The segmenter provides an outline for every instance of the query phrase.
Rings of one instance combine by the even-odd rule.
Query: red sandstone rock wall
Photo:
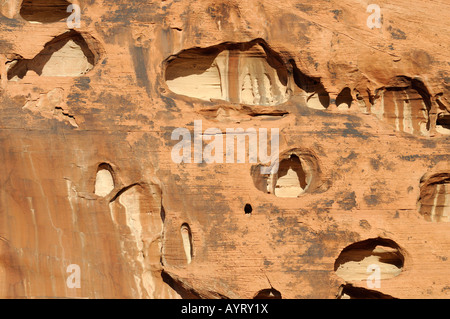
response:
[[[80,1],[80,26],[68,25],[77,21],[65,10],[71,3],[64,0],[7,0],[0,3],[0,283],[0,298],[255,298],[327,298],[344,297],[449,298],[450,290],[450,147],[450,59],[448,26],[450,3],[446,1],[276,1]],[[193,148],[190,163],[174,163],[172,152],[179,139],[172,139],[174,130],[185,127],[192,135],[199,120],[203,131],[216,128],[200,145],[202,151],[213,140],[226,139],[226,129],[279,131],[279,171],[261,175],[261,160],[228,163],[219,151],[215,162],[195,161]],[[369,28],[367,7],[373,3],[381,7],[380,28]],[[367,267],[374,264],[379,267],[379,286],[369,288]]]

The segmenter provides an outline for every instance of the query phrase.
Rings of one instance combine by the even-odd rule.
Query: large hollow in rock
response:
[[[48,23],[56,22],[68,17],[71,12],[67,12],[67,8],[71,3],[65,0],[24,0],[21,5],[20,12],[21,17],[29,22]]]
[[[297,155],[293,154],[289,158],[281,160],[279,168],[277,179],[275,183],[274,194],[278,197],[297,197],[301,194],[306,190],[308,184],[307,182],[311,180],[311,175],[306,173],[303,167],[302,163],[300,159]]]
[[[287,69],[279,55],[268,47],[263,40],[258,39],[253,41],[240,43],[225,43],[206,48],[196,48],[185,50],[168,59],[165,74],[166,83],[171,91],[178,94],[209,101],[214,99],[251,105],[260,105],[269,106],[276,105],[286,102],[289,97]]]
[[[392,80],[390,86],[378,90],[375,99],[374,104],[371,108],[371,112],[379,118],[392,126],[395,130],[416,135],[428,135],[430,128],[430,118],[429,114],[431,109],[430,93],[421,80],[400,76]]]
[[[20,58],[10,62],[8,68],[8,80],[18,80],[24,78],[28,71],[33,71],[41,76],[75,77],[83,75],[92,70],[99,60],[101,52],[98,42],[92,37],[86,34],[71,30],[56,37],[45,45],[43,50],[36,55],[33,59],[26,59]]]
[[[113,174],[113,171],[110,165],[106,163],[101,163],[103,164],[100,164],[97,170],[94,191],[94,193],[99,196],[104,197],[111,193],[115,186]]]
[[[322,181],[321,170],[317,156],[307,149],[294,148],[279,154],[278,165],[273,165],[271,174],[261,174],[261,165],[256,165],[252,167],[251,173],[255,187],[261,191],[266,193],[273,194],[278,197],[291,198],[296,198],[308,192],[317,191],[323,187],[323,190],[330,185],[324,185]]]
[[[360,281],[367,280],[371,273],[367,271],[371,265],[376,265],[379,269],[379,280],[392,278],[398,276],[402,271],[405,258],[399,246],[392,240],[377,237],[354,243],[344,248],[335,262],[334,267],[336,274],[347,282],[354,281]]]

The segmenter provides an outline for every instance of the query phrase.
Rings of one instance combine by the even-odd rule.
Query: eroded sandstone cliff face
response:
[[[369,28],[367,8],[372,1],[343,0],[295,1],[288,0],[210,1],[127,1],[5,0],[0,2],[0,279],[0,298],[450,298],[450,59],[448,26],[450,3],[442,1],[379,0],[381,28]],[[270,137],[261,143],[261,134],[230,145],[226,129],[278,133],[276,170],[271,161],[252,156],[252,150],[275,149]],[[174,146],[181,141],[172,134],[177,128],[186,129],[192,141],[182,163],[173,160]],[[73,21],[70,4],[80,5],[80,26],[68,26],[67,20]],[[368,286],[371,265],[378,267],[380,285]],[[224,149],[210,147],[223,138]],[[202,137],[193,133],[200,122]]]

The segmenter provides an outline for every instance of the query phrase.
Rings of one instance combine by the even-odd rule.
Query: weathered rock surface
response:
[[[215,1],[81,1],[81,26],[70,30],[65,19],[71,19],[66,0],[5,0],[0,2],[0,241],[0,298],[392,298],[450,298],[450,36],[447,31],[450,14],[449,1],[380,0],[381,28],[367,27],[369,1],[342,0],[296,1],[287,0]],[[227,163],[225,154],[213,155],[223,163],[194,162],[195,149],[190,163],[174,163],[171,151],[179,141],[171,138],[175,128],[188,128],[194,145],[194,124],[201,120],[203,131],[214,128],[199,146],[224,138],[227,129],[279,130],[279,171],[262,174],[260,169],[268,165],[260,160]],[[367,287],[368,266],[380,265],[380,287]],[[68,285],[68,265],[79,265],[80,287]],[[253,146],[232,147],[236,154]]]

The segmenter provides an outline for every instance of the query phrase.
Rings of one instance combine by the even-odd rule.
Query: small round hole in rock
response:
[[[250,214],[252,213],[252,209],[253,210],[251,205],[247,203],[244,208],[244,209],[245,214]]]

